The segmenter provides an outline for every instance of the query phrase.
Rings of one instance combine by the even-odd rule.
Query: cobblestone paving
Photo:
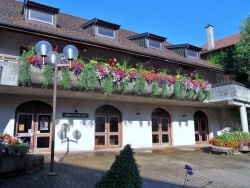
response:
[[[188,177],[187,187],[226,187],[231,188],[242,187],[246,188],[250,187],[249,183],[250,171],[250,154],[232,155],[234,156],[217,155],[209,154],[201,150],[193,151],[177,148],[167,149],[143,153],[136,150],[135,158],[140,166],[141,175],[143,178],[143,188],[153,188],[182,187],[185,177],[185,172],[184,165],[187,164],[193,168],[193,175]],[[56,162],[54,168],[58,175],[56,176],[48,176],[49,168],[49,160],[46,161],[42,170],[34,174],[23,174],[13,178],[5,179],[0,179],[0,187],[9,188],[23,188],[48,188],[52,187],[61,188],[68,187],[73,188],[77,187],[86,188],[92,188],[101,177],[105,171],[109,169],[115,158],[115,153],[102,152],[97,156],[92,156],[93,153],[88,155],[79,153],[67,155],[61,162]],[[214,182],[210,185],[206,185],[210,181]]]

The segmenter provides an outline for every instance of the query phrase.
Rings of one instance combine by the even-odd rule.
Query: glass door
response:
[[[120,136],[119,133],[120,135],[119,117],[117,116],[96,116],[95,121],[95,147],[96,149],[100,148],[115,148],[119,146],[120,144],[120,139],[119,141]]]
[[[34,129],[34,146],[35,144],[34,151],[37,152],[48,152],[52,149],[50,149],[51,137],[51,114],[38,114],[37,117],[37,121],[35,122]]]
[[[21,139],[25,142],[28,142],[30,145],[30,152],[33,152],[34,150],[33,132],[33,121],[34,123],[33,116],[34,118],[33,114],[29,113],[19,113],[17,116],[17,120],[15,132],[15,137],[17,137]]]
[[[207,123],[206,119],[196,119],[194,120],[195,126],[195,139],[196,143],[199,143],[208,142],[208,134]]]
[[[152,139],[153,145],[169,145],[170,143],[170,135],[169,120],[168,118],[160,117],[152,117]]]

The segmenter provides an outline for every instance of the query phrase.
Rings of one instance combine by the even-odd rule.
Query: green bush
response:
[[[142,179],[139,173],[140,173],[138,169],[139,166],[134,158],[134,153],[130,145],[128,143],[120,153],[120,155],[116,156],[115,160],[111,167],[104,175],[101,179],[95,186],[97,188],[141,188],[142,186]]]

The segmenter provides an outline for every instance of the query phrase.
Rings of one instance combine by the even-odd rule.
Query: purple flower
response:
[[[186,171],[191,171],[192,173],[192,169],[189,165],[185,165],[184,169],[188,170]]]

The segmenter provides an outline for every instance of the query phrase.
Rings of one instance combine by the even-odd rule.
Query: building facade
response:
[[[248,132],[246,109],[249,105],[249,90],[243,86],[233,82],[218,83],[218,79],[226,74],[224,70],[210,63],[200,59],[200,48],[187,44],[173,45],[167,42],[166,38],[147,32],[140,34],[122,29],[116,24],[96,18],[89,20],[62,13],[56,8],[30,1],[19,2],[14,0],[0,0],[1,5],[6,5],[0,7],[0,131],[24,139],[30,143],[32,152],[50,152],[51,146],[53,123],[53,85],[43,86],[45,65],[34,66],[31,62],[29,69],[31,74],[30,82],[23,85],[20,80],[26,76],[22,71],[24,62],[20,58],[30,50],[28,46],[45,40],[52,44],[53,50],[61,52],[66,45],[73,44],[79,51],[78,57],[85,62],[84,67],[99,61],[108,64],[109,70],[122,70],[118,63],[125,65],[125,61],[131,68],[126,70],[136,70],[137,77],[126,86],[133,89],[123,94],[119,88],[123,85],[113,86],[114,92],[110,95],[103,94],[105,82],[98,81],[99,85],[94,91],[78,87],[83,71],[79,74],[69,74],[73,87],[66,89],[59,86],[63,78],[63,69],[59,70],[57,80],[58,88],[56,97],[55,132],[55,151],[82,151],[102,149],[122,148],[125,144],[131,144],[133,148],[143,148],[165,146],[191,145],[205,143],[225,129],[240,122],[244,131]],[[174,94],[164,94],[164,88],[153,89],[154,85],[146,76],[160,74],[167,70],[174,76],[170,77],[177,82],[180,75],[180,66],[182,75],[193,78],[195,73],[199,73],[196,80],[206,80],[213,85],[210,89],[211,96],[201,99],[184,97],[178,98],[178,91]],[[142,93],[134,92],[139,75],[146,79]],[[168,92],[174,92],[176,87],[173,83],[168,85]],[[138,64],[151,71],[139,72]],[[93,78],[89,78],[89,82],[94,82]]]

